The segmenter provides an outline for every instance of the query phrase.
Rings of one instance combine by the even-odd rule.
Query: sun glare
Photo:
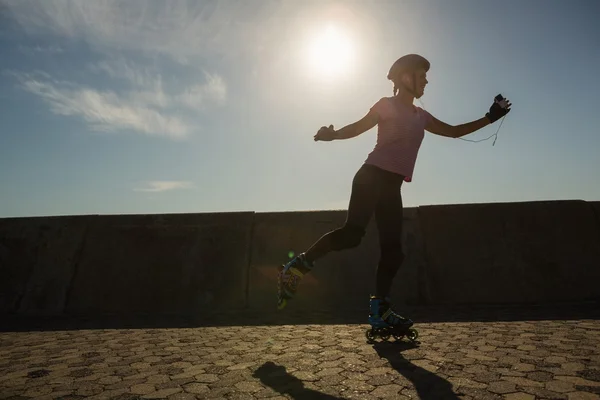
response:
[[[352,66],[354,51],[352,44],[348,36],[338,29],[330,25],[326,30],[315,36],[309,46],[309,63],[314,73],[324,77],[331,78],[337,75],[348,73]]]

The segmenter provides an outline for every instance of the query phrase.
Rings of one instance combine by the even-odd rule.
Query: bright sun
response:
[[[323,32],[315,36],[309,46],[309,63],[316,74],[329,78],[334,76],[347,73],[351,69],[354,55],[354,50],[351,42],[348,36],[338,29],[330,26]]]

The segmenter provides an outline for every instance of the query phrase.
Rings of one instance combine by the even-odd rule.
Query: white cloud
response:
[[[177,93],[167,94],[164,90],[163,78],[161,74],[154,72],[149,68],[138,66],[122,58],[117,60],[107,61],[102,61],[96,64],[92,64],[88,67],[92,72],[105,73],[110,77],[126,81],[136,88],[130,92],[130,96],[135,100],[163,107],[170,105],[179,105],[194,109],[202,108],[209,104],[223,104],[227,96],[227,87],[222,77],[217,74],[210,74],[204,70],[204,82],[200,84],[193,84]]]
[[[69,43],[84,41],[101,57],[100,61],[88,65],[87,74],[78,69],[76,73],[69,75],[69,65],[50,76],[47,71],[34,73],[22,72],[13,73],[18,79],[23,89],[43,99],[54,114],[81,118],[95,131],[134,131],[139,133],[179,139],[186,137],[199,128],[196,120],[198,112],[227,101],[227,84],[221,75],[182,66],[160,70],[158,66],[172,66],[172,60],[183,64],[196,56],[210,57],[208,49],[219,51],[231,47],[223,44],[232,43],[232,38],[241,33],[230,25],[240,14],[234,3],[205,3],[174,0],[167,2],[147,2],[107,0],[88,1],[84,0],[0,0],[0,4],[5,8],[4,14],[15,20],[24,32],[33,36],[54,36],[75,40],[48,47],[17,47],[21,52],[34,56],[44,53],[69,54]],[[104,80],[90,79],[89,72],[103,75]],[[59,76],[69,76],[68,81],[59,81]],[[144,60],[153,60],[144,64]]]
[[[123,58],[110,60],[104,60],[97,63],[89,65],[89,70],[95,73],[104,73],[112,78],[125,80],[133,85],[141,87],[150,86],[154,86],[157,82],[157,78],[152,76],[152,72],[146,67],[144,68],[137,66]],[[158,83],[160,83],[160,77],[158,77]]]
[[[19,81],[23,89],[41,98],[49,105],[51,112],[59,115],[82,118],[93,130],[109,132],[128,130],[175,139],[182,139],[198,128],[198,124],[183,116],[186,110],[195,112],[215,104],[223,104],[226,99],[227,88],[223,80],[219,75],[204,73],[206,81],[178,91],[171,87],[164,87],[162,76],[122,60],[118,62],[106,61],[90,66],[91,71],[102,72],[115,79],[123,79],[129,83],[128,89],[117,91],[95,89],[91,87],[54,79],[47,72],[39,71],[35,73],[7,72]]]
[[[226,86],[221,76],[205,73],[206,80],[205,84],[195,85],[186,90],[181,94],[177,96],[177,99],[180,104],[187,106],[193,109],[196,108],[202,108],[208,103],[216,103],[223,104],[226,98]]]
[[[160,192],[172,190],[183,189],[188,189],[193,188],[193,184],[191,182],[183,181],[151,181],[146,183],[146,186],[141,188],[135,188],[134,191],[149,192]]]
[[[274,4],[232,0],[226,1],[193,2],[186,0],[179,0],[151,2],[140,1],[100,0],[4,0],[3,4],[7,7],[12,18],[29,34],[52,34],[85,41],[99,48],[138,50],[171,55],[173,59],[186,64],[189,57],[204,55],[208,51],[220,54],[226,53],[237,44],[236,51],[245,50],[244,44],[251,46],[262,27],[256,25],[256,16],[268,15],[283,7],[279,4]]]
[[[67,82],[61,82],[50,80],[47,74],[26,74],[12,73],[19,78],[23,89],[38,96],[48,103],[52,112],[59,115],[82,117],[92,129],[99,131],[133,130],[138,132],[175,138],[183,138],[189,134],[191,127],[182,118],[172,115],[165,115],[142,101],[137,102],[111,91],[101,91]]]
[[[33,56],[40,54],[59,54],[65,51],[59,46],[54,45],[45,47],[38,46],[27,46],[19,45],[18,50],[24,54],[28,55]]]

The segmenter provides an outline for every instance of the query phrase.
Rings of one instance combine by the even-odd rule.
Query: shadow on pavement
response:
[[[265,385],[283,395],[288,395],[297,400],[311,399],[320,400],[341,400],[342,398],[319,392],[312,389],[305,388],[303,382],[286,371],[285,367],[269,361],[265,363],[261,366],[253,373],[253,377],[258,378]]]
[[[452,388],[452,384],[445,379],[427,370],[412,363],[402,356],[402,351],[413,348],[418,347],[417,345],[409,342],[404,342],[393,341],[389,342],[376,342],[373,347],[380,357],[387,359],[392,367],[411,382],[421,400],[456,400],[460,399],[459,395],[454,392]]]
[[[460,400],[459,394],[455,393],[451,383],[436,374],[414,364],[402,356],[402,351],[417,347],[415,343],[391,341],[393,342],[377,342],[372,346],[379,356],[388,360],[392,367],[411,382],[421,400]],[[288,395],[297,400],[310,399],[325,400],[342,399],[337,397],[306,388],[301,380],[288,373],[284,367],[270,361],[263,364],[253,373],[253,377],[258,378],[265,385],[283,395]]]
[[[166,315],[162,314],[128,315],[114,315],[33,317],[14,314],[0,314],[0,332],[96,329],[132,329],[209,327],[230,326],[251,326],[304,325],[311,324],[320,325],[367,324],[368,309],[322,311],[311,309],[291,309],[281,312],[270,310],[255,310],[242,308],[238,310],[221,311],[199,315]],[[483,322],[537,320],[569,320],[600,319],[600,302],[594,301],[585,303],[567,304],[521,305],[520,304],[506,305],[436,306],[404,306],[402,311],[417,323],[448,322]]]

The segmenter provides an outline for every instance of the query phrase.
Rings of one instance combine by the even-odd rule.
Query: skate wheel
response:
[[[381,335],[381,339],[384,341],[388,341],[390,337],[390,334],[386,332],[387,333],[385,333]]]
[[[394,334],[393,336],[396,341],[398,341],[403,340],[401,339],[405,336],[403,335]]]
[[[365,333],[367,339],[367,343],[374,343],[376,338],[376,336],[373,330],[374,329],[367,329]]]
[[[411,327],[408,331],[407,336],[408,339],[414,342],[418,337],[418,333],[416,329],[412,328]]]

